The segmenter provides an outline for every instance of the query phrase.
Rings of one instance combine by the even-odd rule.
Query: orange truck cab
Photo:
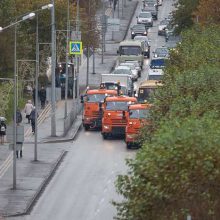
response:
[[[113,97],[106,97],[103,105],[102,126],[102,135],[104,139],[106,139],[110,136],[115,135],[125,135],[126,119],[126,115],[128,111],[128,105],[137,103],[137,99],[135,97],[123,96],[117,96]]]
[[[103,103],[105,98],[109,96],[117,96],[117,91],[115,90],[97,89],[93,89],[91,90],[87,90],[86,94],[82,96],[81,97],[81,103],[84,103],[83,115],[83,119],[82,119],[85,130],[87,130],[91,128],[101,128],[102,120],[102,111],[101,107]]]
[[[128,108],[127,120],[126,129],[126,134],[125,138],[126,144],[128,149],[135,143],[138,137],[138,133],[139,133],[141,127],[149,121],[148,116],[149,118],[149,110],[151,106],[150,104],[133,104],[135,105],[130,105]]]

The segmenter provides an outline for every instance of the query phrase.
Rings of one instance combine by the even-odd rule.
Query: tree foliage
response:
[[[37,10],[41,6],[50,3],[50,1],[42,0],[29,1],[23,0],[2,0],[0,3],[0,14],[1,26],[5,26],[16,20],[14,19],[26,13]],[[17,55],[18,59],[35,59],[35,49],[36,19],[31,20],[23,22],[19,24],[17,29],[18,33],[17,36],[18,40],[17,49]],[[82,38],[85,45],[89,41],[91,45],[95,44],[97,47],[98,40],[97,33],[95,36],[90,29],[96,26],[95,15],[100,5],[101,0],[90,0],[92,6],[93,6],[89,17],[84,15],[86,14],[86,10],[88,10],[88,1],[80,1],[80,27],[82,30],[86,29],[91,32],[88,38],[87,34],[84,30],[82,33]],[[13,70],[13,56],[11,56],[11,51],[15,50],[13,45],[14,39],[13,28],[0,34],[0,42],[4,42],[0,44],[0,74],[6,73]],[[50,33],[51,27],[51,16],[49,10],[45,10],[39,13],[39,42],[47,43],[51,41],[51,37]],[[56,30],[66,30],[67,24],[67,0],[55,0],[56,26]],[[66,43],[64,38],[66,38],[66,31],[61,32],[57,32],[58,48],[57,47],[59,62],[65,61],[65,56],[64,51],[66,47]],[[70,21],[71,30],[75,30],[76,24],[76,1],[70,1]],[[87,24],[89,20],[90,24]],[[42,48],[40,46],[40,51]]]
[[[135,159],[126,161],[130,171],[125,175],[119,175],[116,182],[116,186],[118,193],[122,195],[124,199],[120,202],[114,201],[113,203],[117,209],[117,215],[114,219],[121,220],[184,220],[189,213],[193,219],[206,220],[215,220],[220,219],[220,193],[219,189],[220,181],[220,105],[220,64],[219,59],[220,49],[219,44],[220,26],[212,23],[208,27],[196,25],[182,32],[182,40],[175,50],[171,52],[163,80],[163,86],[158,88],[155,94],[153,107],[151,111],[151,124],[144,127],[141,136],[143,144]],[[185,27],[181,26],[181,30],[194,24],[186,23],[182,17]],[[188,14],[190,17],[195,10],[195,4]],[[189,2],[179,0],[180,6],[184,3]]]
[[[125,197],[121,203],[114,203],[117,205],[118,217],[115,219],[126,220],[162,220],[185,219],[187,214],[190,213],[193,219],[207,220],[208,219],[220,219],[220,193],[219,189],[220,177],[220,129],[219,125],[220,121],[218,116],[212,111],[200,119],[191,116],[186,119],[177,119],[164,122],[154,136],[152,142],[144,145],[142,149],[137,155],[136,160],[131,160],[127,162],[130,169],[129,175],[119,176],[117,183],[118,192]]]
[[[220,22],[220,1],[212,0],[200,0],[199,4],[195,13],[194,13],[197,20],[200,24],[205,25],[209,25],[210,23],[219,24]]]
[[[176,6],[176,10],[173,13],[173,24],[176,25],[177,25],[176,31],[178,32],[176,33],[180,33],[181,31],[193,26],[194,22],[193,21],[193,13],[198,5],[199,1],[200,0],[180,0],[174,5]]]

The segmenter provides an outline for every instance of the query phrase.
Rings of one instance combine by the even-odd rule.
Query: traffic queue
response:
[[[149,101],[152,93],[163,84],[161,82],[166,60],[168,57],[169,50],[164,47],[153,52],[153,56],[150,62],[148,74],[141,77],[146,79],[139,83],[138,87],[135,88],[134,84],[141,76],[143,67],[146,59],[150,58],[150,42],[147,36],[148,34],[148,29],[157,18],[158,6],[162,5],[162,1],[154,0],[143,0],[143,8],[139,16],[137,16],[137,24],[131,28],[131,39],[120,42],[117,52],[118,56],[116,66],[113,72],[108,74],[102,74],[100,87],[95,89],[91,89],[88,87],[85,93],[81,98],[81,102],[84,106],[83,113],[83,125],[85,130],[94,129],[100,129],[104,140],[112,137],[121,136],[125,138],[127,148],[136,147],[138,146],[138,137],[142,126],[150,123],[149,112],[152,106]],[[165,54],[161,52],[168,52]]]

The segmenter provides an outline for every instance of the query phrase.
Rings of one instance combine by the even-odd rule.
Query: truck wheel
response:
[[[105,139],[106,140],[108,136],[108,134],[104,133],[102,133],[103,139]]]
[[[85,123],[84,128],[87,132],[88,131],[90,127],[87,123],[86,125]]]

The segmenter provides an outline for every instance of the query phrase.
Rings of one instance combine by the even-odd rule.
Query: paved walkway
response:
[[[12,179],[13,173],[12,158],[12,154],[8,149],[7,144],[3,145],[0,145],[0,216],[13,216],[27,214],[30,212],[34,204],[60,164],[71,146],[70,142],[74,137],[81,125],[81,116],[78,115],[73,125],[65,137],[63,137],[64,111],[64,101],[60,101],[57,103],[56,114],[57,137],[50,137],[51,125],[51,112],[50,105],[42,112],[39,118],[38,135],[38,161],[33,161],[34,155],[34,136],[31,131],[30,125],[24,124],[25,128],[25,141],[23,153],[23,158],[16,159],[17,169],[17,190],[12,190]],[[95,57],[96,73],[92,74],[92,68],[90,68],[89,75],[89,86],[98,86],[100,82],[100,75],[103,73],[109,73],[115,65],[116,59],[116,52],[118,44],[125,36],[127,32],[129,23],[137,4],[137,1],[127,1],[127,7],[124,8],[124,17],[121,21],[121,31],[114,35],[115,42],[108,38],[112,33],[106,32],[106,50],[104,58],[104,64],[101,64],[101,55],[96,53]],[[81,91],[85,88],[85,84],[87,75],[86,58],[80,67],[79,82]],[[68,113],[74,106],[73,100],[68,100]],[[90,57],[90,67],[92,67],[92,60]],[[109,14],[112,9],[107,9]],[[120,10],[120,16],[122,13],[121,8]]]

